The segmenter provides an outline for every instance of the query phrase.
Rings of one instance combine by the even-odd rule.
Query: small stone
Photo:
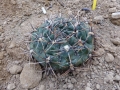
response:
[[[39,90],[46,90],[44,85],[40,85]]]
[[[97,83],[96,88],[98,90],[100,89],[100,85],[98,84]]]
[[[73,89],[73,87],[74,87],[72,83],[68,83],[68,87],[67,85],[68,89]]]
[[[85,87],[85,90],[93,90],[89,87]]]
[[[116,2],[116,0],[111,0],[112,2]]]
[[[109,13],[113,13],[117,11],[116,7],[111,8],[109,9]]]
[[[108,53],[107,54],[105,57],[106,62],[108,62],[109,63],[114,61],[114,56],[112,54]]]
[[[112,83],[114,78],[113,77],[114,73],[110,72],[109,72],[104,79],[106,82],[111,83]]]
[[[120,10],[120,5],[117,5],[117,10]]]
[[[120,81],[120,75],[116,75],[114,78],[115,81]]]
[[[0,36],[0,43],[2,43],[4,39],[5,38],[1,38]]]
[[[111,22],[115,25],[120,26],[120,18],[118,19],[110,19]]]
[[[54,83],[50,82],[49,84],[50,88],[53,88],[54,87]]]
[[[3,33],[4,33],[3,27],[1,25],[0,27],[0,32]]]
[[[93,65],[98,65],[99,63],[99,61],[98,60],[94,60]]]
[[[13,65],[10,69],[9,67],[9,72],[12,74],[17,74],[21,72],[22,71],[22,67],[18,65]]]
[[[87,83],[87,87],[90,87],[91,85],[91,83]]]
[[[116,19],[120,18],[120,12],[114,12],[116,13],[112,13],[111,17],[114,19]]]
[[[1,61],[4,57],[5,52],[3,51],[1,52],[0,53],[0,59]]]
[[[8,84],[7,89],[8,90],[12,90],[16,88],[15,84],[13,82],[12,84]]]
[[[15,5],[17,3],[16,0],[11,0],[11,3]]]
[[[42,77],[42,72],[41,70],[40,72],[41,68],[39,64],[33,65],[35,64],[25,64],[23,69],[20,75],[20,82],[22,86],[22,87],[27,89],[36,87],[39,83]]]
[[[51,78],[51,81],[55,82],[55,78]]]
[[[116,5],[112,2],[108,4],[110,8],[116,7],[114,6]]]
[[[115,53],[116,51],[116,47],[114,47],[110,45],[103,45],[104,49],[112,53]]]
[[[13,40],[10,44],[10,46],[8,48],[12,49],[13,48],[16,46],[14,41]]]
[[[71,83],[76,83],[77,82],[75,78],[71,78]]]
[[[105,52],[106,51],[102,48],[100,48],[94,53],[99,56],[100,56],[104,54]]]
[[[67,87],[66,83],[65,85],[64,83],[63,88],[66,89]]]
[[[114,39],[111,39],[111,42],[115,45],[120,45],[120,39],[118,38]]]
[[[103,19],[104,20],[103,16],[98,16],[94,17],[94,20],[92,20],[96,23],[102,23]]]

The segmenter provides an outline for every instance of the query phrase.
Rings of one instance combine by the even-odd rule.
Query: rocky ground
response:
[[[118,14],[117,16],[111,13],[120,12],[120,0],[98,0],[98,4],[96,10],[94,11],[91,10],[88,14],[84,11],[81,11],[82,8],[87,8],[91,9],[92,0],[49,0],[48,2],[44,0],[1,0],[0,5],[0,90],[120,90],[120,34],[120,20],[120,15]],[[30,24],[31,23],[33,27],[37,28],[46,18],[55,16],[60,14],[60,13],[64,16],[77,15],[81,16],[81,19],[89,22],[90,23],[95,34],[95,50],[93,54],[93,58],[86,63],[86,64],[81,66],[77,68],[70,74],[59,75],[57,80],[53,75],[49,75],[42,79],[42,71],[39,65],[29,64],[28,55],[29,53],[25,41],[29,40],[30,32],[33,31]],[[41,7],[45,7],[47,12],[45,15],[42,11]]]

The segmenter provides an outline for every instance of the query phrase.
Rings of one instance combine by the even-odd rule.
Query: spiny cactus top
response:
[[[56,18],[53,20],[46,20],[45,23],[38,28],[37,31],[32,32],[32,36],[31,38],[32,42],[30,44],[30,49],[32,50],[32,54],[35,59],[45,68],[47,68],[52,69],[56,71],[62,70],[72,69],[77,66],[78,66],[84,62],[89,58],[89,54],[92,52],[93,48],[93,31],[92,33],[90,27],[87,23],[83,22],[78,22],[74,19],[69,20],[62,18]]]

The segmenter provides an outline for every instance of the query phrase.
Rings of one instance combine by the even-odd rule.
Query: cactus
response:
[[[90,27],[87,23],[83,22],[79,22],[75,19],[71,19],[59,18],[57,16],[57,18],[50,20],[46,20],[41,26],[31,33],[32,35],[30,44],[30,48],[32,55],[44,68],[51,69],[55,71],[62,71],[70,69],[74,70],[73,69],[86,61],[91,53],[94,47],[93,43],[94,37],[93,38],[93,33],[90,28]]]

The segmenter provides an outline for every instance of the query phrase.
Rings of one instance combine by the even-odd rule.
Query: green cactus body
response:
[[[76,20],[66,20],[63,18],[56,18],[52,21],[47,21],[37,29],[37,31],[32,32],[32,36],[31,38],[32,42],[30,44],[30,49],[34,51],[33,52],[32,54],[35,59],[44,67],[50,67],[54,70],[56,71],[63,70],[61,71],[71,68],[71,64],[72,65],[75,67],[76,67],[85,62],[89,57],[89,55],[92,51],[94,46],[93,43],[94,38],[90,30],[90,26],[84,22],[77,23]]]

